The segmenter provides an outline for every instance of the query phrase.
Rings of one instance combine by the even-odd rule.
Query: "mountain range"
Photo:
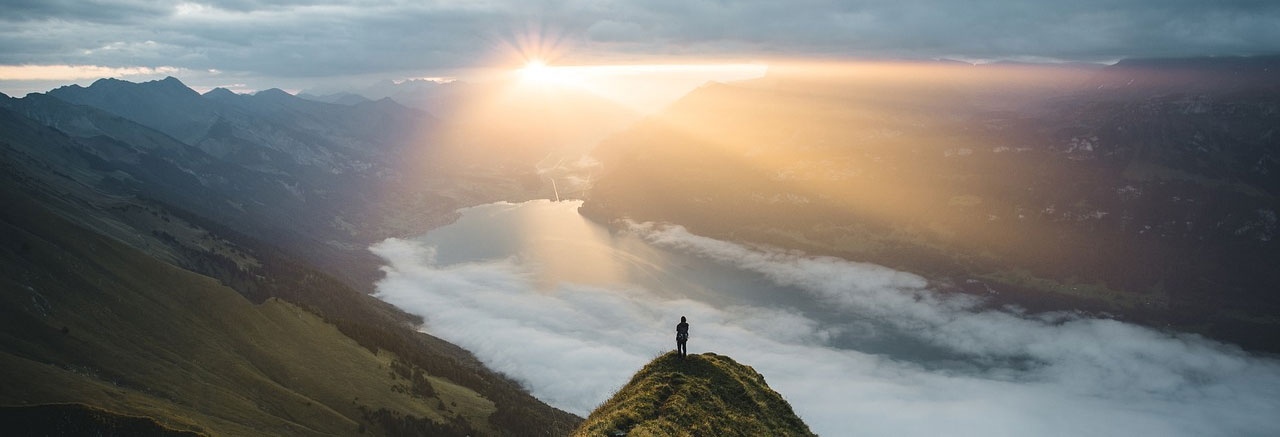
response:
[[[680,224],[701,235],[875,263],[926,275],[940,288],[983,296],[992,306],[1013,305],[1032,311],[1080,311],[1194,332],[1261,350],[1280,351],[1275,332],[1280,304],[1276,213],[1280,208],[1280,57],[1127,60],[1102,68],[1054,65],[909,63],[862,66],[845,70],[773,69],[762,79],[701,87],[663,111],[606,140],[595,152],[604,168],[581,212],[598,220],[666,221]]]
[[[173,78],[141,84],[103,78],[89,87],[68,86],[42,94],[0,99],[0,176],[4,181],[4,318],[0,349],[4,362],[4,406],[75,404],[127,416],[153,417],[167,428],[220,435],[413,434],[560,435],[580,420],[532,398],[512,380],[488,370],[466,351],[413,329],[423,321],[368,296],[379,266],[364,247],[389,235],[411,235],[450,220],[458,206],[536,196],[537,177],[496,166],[455,171],[416,135],[438,125],[431,116],[384,99],[351,106],[312,102],[275,90],[242,96],[217,89],[201,96]],[[87,417],[58,411],[48,417]]]

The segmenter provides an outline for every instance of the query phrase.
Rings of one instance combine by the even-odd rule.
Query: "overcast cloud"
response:
[[[158,2],[135,0],[6,0],[0,18],[0,65],[88,65],[110,67],[174,67],[201,76],[213,69],[222,74],[276,81],[284,89],[316,79],[368,75],[430,74],[506,62],[512,45],[554,46],[565,63],[632,61],[671,57],[752,60],[784,56],[926,58],[1108,60],[1127,57],[1260,54],[1280,52],[1280,2],[1168,0],[1038,2],[999,0],[973,2],[893,0],[846,1],[590,0],[548,1],[502,0],[472,1],[290,1],[220,0],[188,2]]]
[[[1028,316],[1012,310],[982,310],[972,298],[937,294],[919,276],[869,264],[764,251],[693,235],[677,226],[638,225],[632,230],[651,245],[764,276],[782,290],[796,290],[838,312],[843,319],[884,324],[889,332],[957,354],[957,363],[940,365],[836,346],[835,338],[847,334],[848,325],[826,323],[786,306],[719,305],[632,285],[587,285],[565,282],[549,289],[538,285],[539,261],[519,256],[449,265],[436,263],[436,249],[417,241],[390,239],[372,249],[388,262],[387,277],[378,284],[378,297],[427,319],[426,330],[475,353],[484,363],[521,381],[540,399],[583,416],[623,384],[647,361],[673,347],[670,332],[679,314],[688,316],[694,327],[689,350],[724,353],[759,370],[818,434],[833,435],[1277,435],[1280,422],[1280,363],[1193,335],[1170,334],[1120,322],[1068,314]]]

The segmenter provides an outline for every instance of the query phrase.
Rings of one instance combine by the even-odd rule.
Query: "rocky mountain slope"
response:
[[[809,436],[813,434],[781,395],[769,388],[762,376],[749,366],[738,363],[726,356],[709,353],[680,356],[673,351],[651,361],[611,398],[595,410],[572,435],[577,436],[683,436],[706,435],[729,436]]]

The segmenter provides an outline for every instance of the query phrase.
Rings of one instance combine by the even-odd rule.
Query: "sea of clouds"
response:
[[[520,381],[538,398],[583,417],[627,381],[644,363],[674,347],[674,326],[681,314],[691,322],[690,352],[711,351],[731,356],[763,373],[771,387],[782,394],[817,434],[831,435],[1280,435],[1280,362],[1193,335],[1172,334],[1122,322],[1063,313],[1031,315],[1008,309],[984,309],[976,298],[933,292],[923,277],[870,264],[763,250],[694,235],[677,226],[638,224],[629,230],[657,248],[685,253],[765,277],[783,289],[797,291],[851,320],[866,320],[960,357],[966,365],[940,366],[834,346],[833,339],[849,326],[828,324],[792,308],[710,304],[628,284],[602,285],[560,283],[550,288],[538,285],[538,261],[517,257],[444,265],[436,263],[435,248],[415,240],[389,239],[371,248],[386,261],[386,278],[377,284],[377,297],[426,319],[424,330],[470,350],[487,365]]]

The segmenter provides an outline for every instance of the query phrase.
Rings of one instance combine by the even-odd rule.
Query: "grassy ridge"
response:
[[[688,436],[703,435],[726,436],[809,436],[813,434],[781,395],[769,388],[762,376],[750,367],[738,363],[726,356],[707,353],[681,358],[673,351],[655,359],[639,371],[630,382],[592,413],[572,435],[577,436],[625,435],[632,436]]]
[[[391,370],[394,355],[369,351],[314,314],[275,298],[256,305],[217,281],[158,260],[111,239],[79,228],[22,196],[6,193],[0,219],[0,369],[0,406],[24,406],[75,402],[92,405],[119,414],[154,418],[166,428],[219,435],[326,435],[387,434],[394,425],[385,416],[408,417],[419,421],[417,428],[437,434],[495,433],[488,420],[495,410],[493,403],[473,391],[420,371],[411,374],[418,379],[411,381]]]

